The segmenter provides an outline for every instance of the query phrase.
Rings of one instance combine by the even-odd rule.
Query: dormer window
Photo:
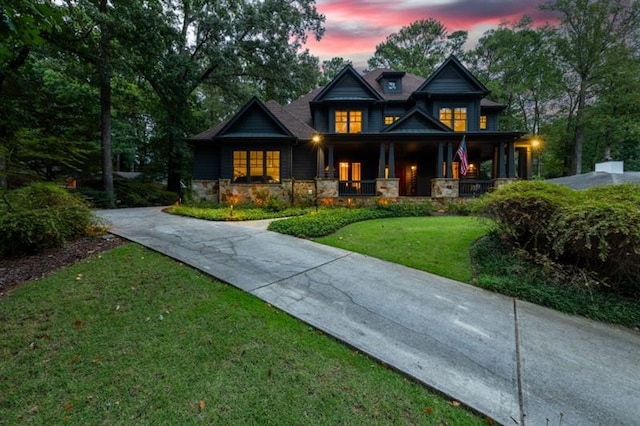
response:
[[[384,71],[376,80],[379,84],[385,94],[398,94],[402,93],[402,80],[406,74],[404,72],[388,71]]]

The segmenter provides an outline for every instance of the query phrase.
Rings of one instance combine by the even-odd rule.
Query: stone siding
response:
[[[459,198],[459,182],[457,179],[437,178],[431,181],[432,188],[431,189],[431,196],[434,198]]]
[[[397,198],[399,195],[399,185],[400,179],[396,178],[386,179],[377,178],[376,181],[376,196],[381,197],[386,197]]]

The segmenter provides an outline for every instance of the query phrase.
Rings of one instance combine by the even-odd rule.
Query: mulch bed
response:
[[[68,243],[64,247],[46,250],[38,254],[23,257],[11,258],[0,258],[0,297],[4,296],[8,290],[28,281],[39,279],[57,270],[75,263],[81,260],[126,243],[125,239],[109,234],[97,237],[84,237]]]

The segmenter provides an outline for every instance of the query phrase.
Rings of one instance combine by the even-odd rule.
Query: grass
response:
[[[489,231],[486,224],[473,217],[441,216],[434,217],[397,218],[360,222],[348,226],[329,236],[315,239],[321,243],[365,254],[426,271],[463,282],[471,282],[471,265],[469,248],[473,242]]]
[[[462,425],[485,424],[483,420],[411,381],[253,297],[137,245],[129,244],[15,289],[0,300],[0,423],[5,424],[315,424],[440,424]]]

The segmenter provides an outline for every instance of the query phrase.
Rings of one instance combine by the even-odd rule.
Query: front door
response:
[[[417,166],[414,162],[413,164],[404,164],[400,165],[398,174],[399,180],[399,196],[415,196],[417,193]]]

